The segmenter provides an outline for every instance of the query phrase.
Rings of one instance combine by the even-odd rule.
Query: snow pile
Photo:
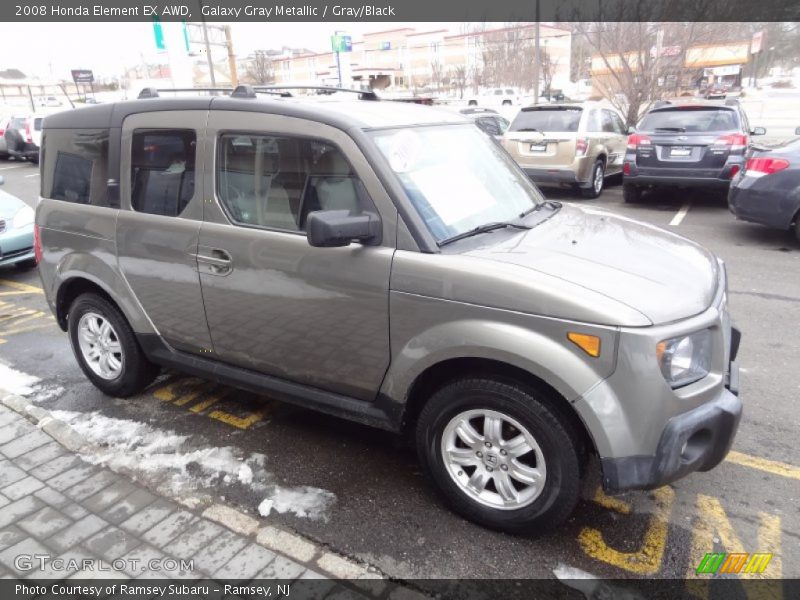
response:
[[[299,517],[305,517],[316,520],[321,519],[327,521],[327,510],[336,502],[336,496],[330,492],[316,487],[304,486],[293,488],[286,488],[275,485],[273,493],[262,501],[258,508],[259,513],[266,518],[273,510],[279,513],[291,512]]]
[[[274,476],[265,469],[266,456],[258,452],[244,457],[240,449],[232,447],[196,447],[190,441],[190,436],[180,435],[173,431],[157,429],[146,423],[109,417],[96,412],[88,413],[57,410],[51,412],[55,418],[66,422],[87,440],[92,448],[81,456],[90,463],[106,466],[144,480],[169,494],[183,496],[198,496],[223,495],[238,488],[266,498],[259,507],[259,512],[266,517],[272,509],[280,513],[290,512],[298,516],[327,520],[326,512],[336,500],[335,495],[325,490],[307,486],[283,487],[273,483]]]
[[[40,380],[39,378],[16,370],[0,362],[0,387],[7,392],[22,396],[26,396],[34,392],[37,384]]]

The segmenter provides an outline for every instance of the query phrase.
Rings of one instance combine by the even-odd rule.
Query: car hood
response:
[[[640,313],[654,324],[666,323],[701,313],[710,306],[715,295],[719,279],[719,264],[714,255],[701,246],[687,239],[651,225],[602,211],[565,205],[550,218],[531,229],[503,239],[503,241],[466,250],[461,255],[515,265],[563,280],[615,300]]]
[[[1,190],[0,191],[0,218],[7,219],[13,218],[20,209],[27,205],[25,202],[15,196]]]

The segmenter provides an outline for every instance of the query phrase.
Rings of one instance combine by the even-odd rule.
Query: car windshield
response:
[[[444,125],[375,131],[371,134],[378,148],[398,177],[406,193],[436,240],[440,242],[486,224],[513,220],[530,211],[544,199],[499,145],[473,125]]]
[[[652,132],[661,129],[673,130],[683,132],[712,132],[733,130],[737,129],[734,110],[711,107],[702,107],[680,108],[676,107],[671,109],[654,111],[647,114],[639,125],[638,130]]]
[[[578,108],[527,109],[523,108],[514,119],[509,128],[510,132],[521,131],[562,132],[574,132],[578,130],[582,110]]]

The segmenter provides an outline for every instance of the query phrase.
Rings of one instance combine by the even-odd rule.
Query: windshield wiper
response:
[[[529,209],[519,214],[519,218],[523,218],[531,213],[536,212],[544,208],[548,208],[555,211],[559,210],[562,206],[561,202],[550,200],[546,200],[535,205]]]
[[[538,132],[539,130],[535,128],[521,128],[514,131],[521,132]]]
[[[656,126],[655,131],[676,132],[686,132],[685,128],[681,127],[657,127]]]
[[[505,221],[501,222],[493,222],[485,224],[443,240],[437,243],[441,246],[479,234],[510,227],[518,229],[527,230],[531,229],[531,226],[512,221]]]

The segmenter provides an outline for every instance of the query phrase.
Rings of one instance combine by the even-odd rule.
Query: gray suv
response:
[[[588,458],[598,456],[607,492],[653,488],[719,464],[731,446],[741,414],[735,358],[739,336],[728,315],[726,271],[721,261],[701,246],[660,229],[600,211],[548,202],[500,146],[458,114],[402,103],[341,98],[345,93],[303,98],[242,87],[227,95],[161,98],[153,91],[140,100],[82,108],[46,117],[43,129],[41,197],[36,214],[36,249],[46,297],[87,378],[108,396],[127,397],[143,391],[164,366],[415,438],[420,460],[448,505],[469,519],[503,531],[537,531],[560,524],[576,506]]]

